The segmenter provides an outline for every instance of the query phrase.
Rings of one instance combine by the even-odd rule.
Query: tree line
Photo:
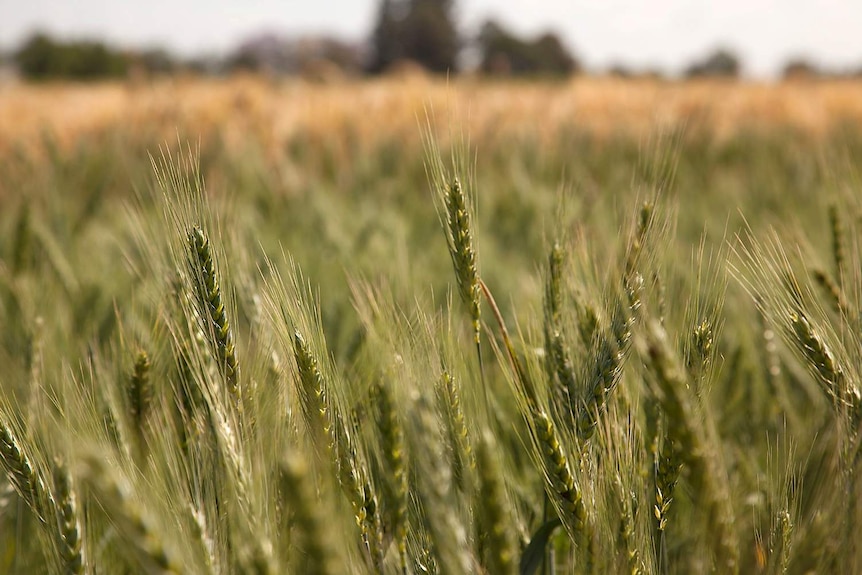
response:
[[[253,37],[238,45],[232,52],[221,58],[180,59],[161,49],[145,50],[121,50],[99,41],[60,41],[42,33],[35,33],[7,58],[24,78],[35,80],[60,79],[81,80],[172,73],[182,70],[204,73],[225,73],[240,70],[277,74],[302,74],[333,70],[351,75],[386,73],[406,65],[417,65],[432,73],[456,74],[466,69],[490,76],[528,76],[565,77],[582,71],[581,63],[556,33],[548,31],[531,38],[519,36],[495,20],[487,20],[473,36],[464,35],[458,26],[454,0],[380,0],[374,25],[365,43],[353,44],[334,38],[321,37],[290,40],[271,35]],[[738,77],[743,67],[739,57],[728,49],[719,49],[692,64],[684,72],[685,77]],[[848,74],[829,74],[804,59],[794,59],[785,66],[784,76],[790,78]],[[608,70],[614,75],[623,76],[661,74],[635,71],[619,65]]]

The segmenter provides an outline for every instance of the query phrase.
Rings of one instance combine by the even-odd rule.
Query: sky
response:
[[[729,47],[742,58],[747,76],[768,77],[776,75],[790,58],[804,56],[818,64],[838,69],[862,67],[862,0],[589,0],[454,0],[462,32],[474,33],[485,19],[492,17],[519,34],[535,34],[548,30],[556,32],[589,69],[600,70],[621,62],[632,68],[657,68],[673,74],[719,47]],[[373,25],[379,0],[0,0],[0,49],[10,50],[37,28],[68,38],[93,37],[130,47],[163,46],[182,55],[223,54],[244,38],[260,32],[276,32],[291,35],[326,33],[357,41],[366,38]]]

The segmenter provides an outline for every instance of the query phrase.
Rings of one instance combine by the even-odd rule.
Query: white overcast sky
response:
[[[492,16],[519,33],[534,33],[548,29],[556,31],[589,68],[600,69],[619,61],[635,67],[656,66],[672,73],[718,46],[730,46],[744,59],[747,73],[759,76],[774,75],[791,56],[804,55],[814,61],[835,68],[862,67],[862,0],[591,0],[455,0],[462,31],[471,34],[485,18]],[[372,27],[379,0],[0,0],[0,49],[9,50],[36,28],[67,37],[100,37],[127,46],[163,45],[181,54],[224,53],[244,37],[264,30],[291,34],[330,33],[361,41]]]

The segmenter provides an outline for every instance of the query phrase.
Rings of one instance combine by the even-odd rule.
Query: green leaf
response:
[[[519,570],[520,575],[533,575],[541,565],[547,545],[555,529],[562,524],[560,518],[555,518],[545,523],[536,531],[521,558]]]

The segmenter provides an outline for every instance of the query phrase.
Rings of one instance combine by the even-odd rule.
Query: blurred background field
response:
[[[706,134],[721,141],[744,132],[761,134],[774,130],[792,130],[821,140],[834,130],[859,128],[862,122],[862,80],[804,80],[776,84],[719,80],[671,81],[590,77],[552,82],[434,78],[416,70],[398,76],[370,81],[343,79],[321,84],[292,78],[272,79],[248,75],[225,79],[192,77],[165,78],[152,81],[87,84],[15,84],[0,87],[0,150],[7,152],[15,146],[31,147],[44,137],[67,149],[82,139],[102,133],[124,131],[155,143],[181,137],[221,140],[234,149],[255,144],[271,155],[299,136],[334,141],[352,138],[372,147],[392,138],[416,146],[418,129],[429,112],[436,127],[454,125],[478,143],[512,137],[529,137],[546,144],[564,132],[580,132],[601,141],[622,136],[641,140],[659,131],[680,129],[691,135]]]

